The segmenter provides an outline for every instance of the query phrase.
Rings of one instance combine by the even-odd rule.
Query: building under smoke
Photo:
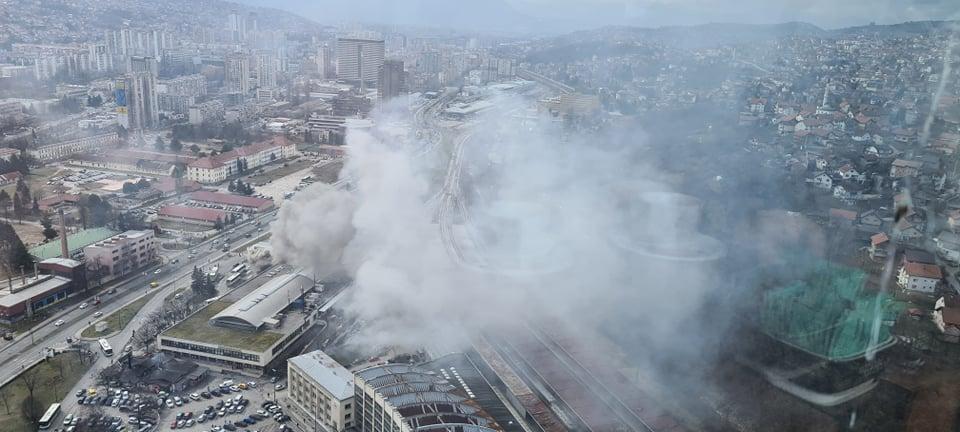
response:
[[[411,431],[452,431],[495,432],[500,430],[473,401],[445,379],[419,367],[402,364],[388,364],[370,368],[357,372],[354,379],[355,387],[355,426],[362,432]]]
[[[766,288],[762,293],[758,318],[754,324],[755,337],[749,339],[737,357],[739,361],[761,372],[771,384],[811,403],[823,406],[836,406],[864,395],[876,386],[883,367],[876,355],[895,344],[896,340],[891,333],[892,326],[903,305],[888,294],[866,290],[867,275],[861,271],[797,254],[788,261],[793,269],[778,269],[758,281]]]

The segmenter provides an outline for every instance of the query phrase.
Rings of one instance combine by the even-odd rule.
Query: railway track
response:
[[[609,395],[575,363],[553,349],[532,331],[521,331],[504,337],[507,346],[520,360],[525,368],[541,381],[575,414],[580,424],[578,429],[594,432],[646,432],[653,431],[635,420],[625,418],[615,405],[610,403]]]
[[[636,430],[664,432],[678,432],[687,430],[654,400],[628,381],[617,369],[611,365],[607,358],[594,350],[583,347],[574,339],[565,338],[560,334],[544,328],[529,327],[535,337],[555,355],[569,365],[571,372],[577,374],[582,381],[590,382],[597,393],[601,394],[606,405],[617,412],[619,417],[625,421],[637,425]]]

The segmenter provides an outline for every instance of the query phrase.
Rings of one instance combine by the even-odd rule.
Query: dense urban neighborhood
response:
[[[952,431],[960,408],[960,22],[918,21],[827,29],[801,22],[770,24],[719,23],[655,28],[620,25],[540,34],[460,28],[318,22],[288,11],[221,1],[14,0],[0,3],[0,431],[108,431],[606,432],[753,431]]]

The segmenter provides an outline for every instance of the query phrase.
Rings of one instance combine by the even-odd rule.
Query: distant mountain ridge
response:
[[[812,24],[803,22],[789,22],[777,24],[759,24],[713,23],[685,26],[646,27],[624,26],[608,26],[595,29],[574,32],[554,37],[554,41],[571,43],[589,40],[602,40],[627,41],[639,38],[669,41],[685,48],[694,48],[734,44],[740,44],[786,37],[800,37],[831,38],[861,34],[883,37],[893,37],[906,34],[916,34],[950,30],[957,25],[957,21],[919,21],[885,25],[870,25],[827,30]]]

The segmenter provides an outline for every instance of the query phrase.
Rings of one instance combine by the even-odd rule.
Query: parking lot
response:
[[[286,387],[284,381],[238,379],[234,380],[219,374],[212,374],[208,385],[176,393],[135,392],[118,388],[96,388],[79,390],[75,395],[80,406],[80,412],[63,412],[61,427],[54,430],[65,432],[102,431],[106,432],[129,431],[157,431],[186,430],[198,432],[242,432],[251,431],[270,432],[287,430],[285,424],[289,419],[283,411],[282,407],[274,402],[277,396],[276,386]]]

